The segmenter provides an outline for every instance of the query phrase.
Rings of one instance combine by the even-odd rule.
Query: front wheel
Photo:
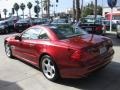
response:
[[[44,75],[47,79],[51,81],[55,81],[58,80],[59,76],[58,70],[55,63],[51,57],[47,55],[46,55],[42,57],[41,62],[41,68]]]
[[[13,57],[11,49],[11,46],[7,43],[5,43],[5,49],[6,55],[10,58],[12,58]]]

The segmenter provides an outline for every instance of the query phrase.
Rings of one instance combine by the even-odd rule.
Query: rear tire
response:
[[[55,63],[51,57],[47,55],[44,55],[41,59],[41,63],[40,66],[41,64],[41,69],[44,75],[48,80],[53,81],[53,82],[58,80],[60,77],[59,78],[59,73],[57,67]]]

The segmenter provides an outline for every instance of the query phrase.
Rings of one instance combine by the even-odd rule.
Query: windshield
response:
[[[61,25],[59,26],[55,27],[57,28],[52,28],[53,32],[57,35],[59,39],[63,39],[70,38],[76,36],[78,36],[83,35],[88,33],[86,32],[82,29],[78,27],[74,27],[69,25]]]
[[[93,18],[85,18],[81,19],[82,24],[83,23],[87,23],[94,24],[94,23],[101,24],[102,22],[100,18],[97,18],[96,20]]]
[[[41,20],[39,19],[34,19],[33,22],[41,22]]]
[[[29,20],[27,19],[21,19],[16,23],[28,23]]]
[[[64,19],[58,19],[56,20],[55,20],[51,23],[66,23],[68,22]]]

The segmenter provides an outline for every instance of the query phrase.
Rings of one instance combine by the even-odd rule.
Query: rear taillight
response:
[[[74,61],[80,61],[82,59],[82,55],[81,51],[77,51],[73,52],[73,54],[71,55],[71,59]]]
[[[98,30],[102,30],[102,26],[98,26],[97,25],[96,30],[100,31]]]

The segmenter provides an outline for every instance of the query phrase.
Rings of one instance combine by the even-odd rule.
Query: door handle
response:
[[[33,47],[35,45],[33,44],[29,44],[30,47]]]

